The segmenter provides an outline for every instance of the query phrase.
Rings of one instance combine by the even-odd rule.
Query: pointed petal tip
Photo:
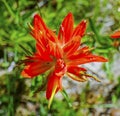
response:
[[[92,78],[98,82],[102,82],[101,81],[98,77],[88,74],[86,74],[86,76]]]
[[[69,12],[68,14],[69,16],[74,14],[71,13],[73,12]]]
[[[101,62],[108,62],[109,60],[108,59],[103,57],[103,61]]]
[[[29,75],[23,70],[21,73],[22,76],[26,78],[33,78]]]
[[[96,61],[97,62],[108,62],[108,59],[101,56],[97,56]]]
[[[35,18],[39,18],[41,16],[39,14],[35,14],[34,17]]]
[[[27,72],[26,74],[26,69],[29,69],[29,65],[28,67],[27,65],[21,73],[22,76],[26,78],[33,78],[33,76],[30,76]]]
[[[65,18],[68,18],[69,20],[69,18],[73,20],[73,15],[70,11]]]
[[[86,25],[87,21],[87,20],[83,20],[83,21]]]
[[[82,20],[82,23],[84,27],[85,29],[87,25],[87,20]]]
[[[92,63],[93,62],[108,62],[108,59],[102,56],[100,56],[92,55],[90,59]]]
[[[120,38],[120,30],[117,31],[110,35],[111,38],[114,39]]]
[[[101,82],[102,81],[98,78],[94,76],[91,77],[97,81],[97,82]]]
[[[85,19],[81,21],[80,24],[82,26],[86,26],[86,25],[88,21]]]

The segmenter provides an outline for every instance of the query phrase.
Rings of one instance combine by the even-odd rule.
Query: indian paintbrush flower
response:
[[[44,73],[49,70],[50,72],[47,78],[48,78],[46,90],[46,97],[49,101],[49,108],[52,101],[53,97],[57,92],[62,90],[62,79],[65,75],[70,78],[77,81],[82,82],[88,80],[88,77],[92,77],[86,73],[87,70],[80,65],[92,62],[105,62],[108,60],[101,56],[94,55],[91,53],[91,49],[87,46],[81,46],[81,40],[84,35],[85,35],[86,25],[86,20],[81,21],[74,29],[74,21],[72,13],[68,13],[68,14],[64,19],[61,25],[59,31],[58,36],[49,28],[46,25],[40,16],[37,13],[34,17],[33,26],[29,26],[31,27],[31,34],[34,38],[36,41],[36,52],[31,56],[26,56],[26,58],[24,61],[25,66],[23,71],[22,72],[22,76],[30,78],[32,78],[36,76]],[[93,78],[99,81],[98,79],[93,77]]]
[[[112,34],[111,33],[110,37],[115,39],[120,38],[120,30],[116,31]]]
[[[119,47],[120,45],[120,41],[117,39],[120,39],[120,30],[118,30],[116,31],[109,36],[113,39],[115,39],[113,43],[114,48],[115,47]]]

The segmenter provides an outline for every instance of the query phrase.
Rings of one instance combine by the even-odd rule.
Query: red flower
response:
[[[90,48],[86,46],[82,47],[81,45],[80,47],[82,37],[85,35],[86,25],[86,21],[84,20],[79,23],[76,28],[73,27],[74,21],[72,13],[69,13],[65,18],[62,23],[57,37],[54,32],[47,27],[40,16],[38,14],[34,16],[34,25],[35,26],[31,27],[32,31],[31,33],[34,38],[35,38],[36,42],[36,52],[32,55],[34,56],[27,56],[26,60],[24,60],[25,66],[24,70],[22,71],[22,75],[26,77],[32,78],[40,74],[44,73],[48,70],[50,70],[50,73],[48,77],[47,87],[46,91],[46,95],[47,99],[51,99],[50,100],[49,106],[55,93],[62,89],[62,83],[61,85],[62,77],[65,75],[77,81],[78,81],[82,82],[87,80],[87,77],[92,77],[86,74],[86,69],[83,68],[79,65],[92,62],[105,62],[108,60],[104,58],[103,57],[94,55],[90,52]]]
[[[113,46],[117,48],[120,46],[120,42],[119,42],[118,38],[120,38],[120,30],[116,31],[112,34],[111,33],[110,37],[116,40],[113,42]]]
[[[120,38],[120,30],[117,31],[112,34],[111,35],[110,37],[115,39]]]

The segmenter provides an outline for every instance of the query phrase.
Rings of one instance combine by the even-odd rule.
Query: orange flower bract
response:
[[[115,39],[120,38],[120,30],[117,31],[112,34],[111,35],[110,37]]]
[[[62,78],[65,74],[66,75],[74,80],[82,82],[87,80],[87,78],[86,69],[82,68],[81,65],[82,64],[93,62],[105,62],[108,60],[103,57],[94,55],[90,52],[90,48],[86,46],[82,47],[81,44],[81,40],[84,35],[85,35],[86,26],[86,22],[85,20],[81,21],[74,29],[74,21],[72,13],[68,13],[68,14],[64,19],[60,27],[59,31],[58,36],[50,29],[46,26],[41,17],[37,14],[34,16],[33,27],[31,27],[32,31],[31,30],[31,35],[33,36],[36,41],[36,52],[32,54],[34,55],[32,56],[27,56],[25,60],[24,61],[25,66],[23,71],[22,72],[22,76],[32,78],[36,76],[44,73],[49,70],[50,72],[48,79],[46,91],[46,95],[47,99],[52,99],[53,95],[54,94],[60,90],[62,90]]]

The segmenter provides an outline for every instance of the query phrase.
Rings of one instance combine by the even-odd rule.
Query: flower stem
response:
[[[68,96],[65,90],[63,89],[61,92],[68,104],[69,108],[72,108],[72,105]]]

